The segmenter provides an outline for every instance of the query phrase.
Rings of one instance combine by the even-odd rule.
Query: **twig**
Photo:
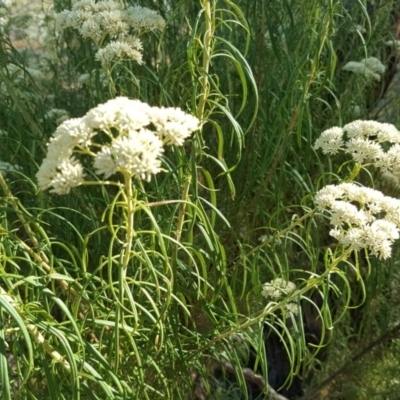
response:
[[[26,324],[26,327],[31,334],[34,338],[36,342],[42,346],[46,353],[50,355],[54,361],[58,363],[66,370],[70,372],[71,368],[69,363],[65,359],[44,337],[36,325],[32,324]],[[22,316],[21,310],[22,306],[11,296],[0,286],[0,296],[10,304],[16,311],[16,312]]]
[[[260,375],[256,373],[250,368],[244,367],[242,370],[243,376],[246,382],[248,382],[256,384],[260,390],[264,390],[268,386],[268,395],[267,400],[288,400],[287,398],[281,395],[274,390],[269,384],[265,382],[264,378]],[[232,374],[235,374],[235,367],[226,359],[222,357],[221,362],[222,365],[226,371]]]

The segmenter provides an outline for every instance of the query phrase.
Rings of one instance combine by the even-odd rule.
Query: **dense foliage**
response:
[[[0,7],[0,385],[1,399],[149,399],[252,398],[246,365],[259,374],[264,398],[274,389],[291,398],[366,399],[397,399],[399,388],[399,285],[398,258],[400,144],[395,95],[388,96],[388,84],[395,71],[399,45],[393,25],[397,18],[396,1],[284,0],[144,0],[137,2],[56,0],[34,4],[6,3]],[[303,379],[301,391],[292,393],[299,376]]]

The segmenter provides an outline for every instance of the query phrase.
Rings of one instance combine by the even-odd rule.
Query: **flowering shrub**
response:
[[[312,0],[301,2],[263,1],[140,1],[141,6],[110,0],[75,0],[64,10],[66,2],[44,3],[30,17],[19,1],[0,2],[0,371],[0,398],[7,400],[25,398],[190,399],[223,396],[231,378],[241,395],[255,385],[260,396],[277,391],[291,399],[302,395],[291,382],[301,381],[300,371],[316,375],[315,356],[340,334],[334,354],[349,354],[356,340],[398,322],[398,315],[378,312],[374,294],[392,290],[391,304],[398,304],[391,273],[399,253],[400,205],[395,193],[372,189],[376,173],[400,174],[400,134],[395,125],[374,121],[373,104],[380,104],[374,84],[385,81],[387,41],[393,36],[387,23],[375,20],[391,1],[384,1],[369,22],[363,10],[353,18],[343,7],[350,2]],[[356,59],[379,53],[382,62],[372,57],[341,67],[339,54]],[[240,340],[253,364],[243,366],[236,338]],[[357,310],[357,318],[347,311],[362,303],[373,308]],[[209,377],[216,363],[220,372],[219,381]],[[319,364],[331,371],[340,360]],[[315,150],[322,150],[325,159],[319,160]],[[359,11],[362,2],[351,2]],[[358,73],[357,79],[342,70]],[[38,27],[40,35],[30,35]]]
[[[156,12],[144,7],[136,6],[130,6],[124,9],[119,2],[111,0],[103,0],[96,3],[94,0],[79,0],[73,4],[71,11],[65,10],[57,15],[57,25],[60,30],[69,28],[76,29],[83,38],[92,40],[98,50],[95,56],[96,60],[100,61],[105,69],[117,60],[124,59],[129,59],[141,63],[143,46],[139,38],[139,36],[147,32],[157,30],[162,30],[165,26],[165,22],[161,16]],[[110,38],[111,42],[105,44]]]
[[[186,138],[199,128],[199,121],[194,117],[185,113],[179,109],[151,107],[145,103],[123,97],[119,97],[102,104],[91,110],[83,118],[68,119],[59,126],[50,141],[48,147],[47,155],[37,174],[39,186],[57,194],[68,194],[71,189],[84,183],[84,169],[77,157],[88,156],[92,158],[92,164],[96,173],[108,178],[119,171],[133,177],[150,181],[152,174],[156,174],[161,171],[161,156],[165,146],[171,145],[182,146]],[[96,139],[100,137],[100,133],[105,134],[108,140],[97,143]]]
[[[344,247],[354,250],[368,249],[372,254],[384,259],[389,258],[391,254],[391,246],[395,240],[399,238],[400,218],[400,200],[385,196],[379,191],[357,185],[353,183],[342,183],[338,185],[327,185],[316,194],[315,201],[318,210],[331,212],[330,223],[335,227],[330,231],[330,235],[337,239]],[[341,151],[351,155],[357,166],[372,165],[384,171],[400,171],[400,133],[392,124],[358,120],[346,125],[342,128],[336,127],[324,131],[316,141],[314,146],[315,150],[321,148],[323,153],[333,155]],[[383,146],[391,143],[391,145],[386,152]]]
[[[400,170],[400,133],[394,125],[375,121],[367,121],[357,120],[345,125],[343,128],[335,127],[324,131],[315,143],[314,148],[322,150],[324,154],[329,154],[333,155],[341,151],[347,154],[351,154],[354,161],[359,164],[367,163],[379,168],[384,171],[396,171]],[[391,145],[387,149],[387,143]]]
[[[352,183],[343,183],[338,185],[329,185],[320,190],[316,195],[315,200],[318,210],[322,212],[327,211],[331,212],[330,223],[335,227],[330,231],[330,235],[337,239],[345,248],[350,248],[354,250],[369,249],[372,255],[376,255],[381,258],[385,259],[391,256],[391,246],[395,240],[399,238],[400,218],[400,200],[385,196],[379,191],[369,188],[359,186]],[[383,218],[376,217],[384,213]],[[358,207],[354,204],[357,203]]]

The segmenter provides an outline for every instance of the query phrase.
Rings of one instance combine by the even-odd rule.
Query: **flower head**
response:
[[[118,2],[110,0],[101,0],[97,2],[90,0],[80,0],[73,5],[71,11],[65,10],[58,14],[56,22],[58,29],[62,30],[68,28],[76,29],[82,37],[93,40],[98,49],[95,58],[105,67],[114,62],[125,59],[133,60],[141,64],[142,60],[142,45],[137,37],[149,31],[162,30],[165,26],[165,21],[157,12],[144,7],[137,6],[125,8]],[[107,37],[108,41],[104,41]]]
[[[161,162],[160,157],[164,150],[160,139],[152,132],[148,130],[143,129],[138,132],[134,131],[130,132],[127,136],[118,137],[109,147],[103,147],[101,151],[96,155],[94,162],[94,168],[98,174],[102,174],[107,178],[117,172],[127,172],[133,176],[150,181],[152,174],[157,174],[161,169]]]
[[[117,97],[117,98],[110,100],[103,104],[101,104],[91,110],[83,117],[85,124],[94,130],[98,130],[109,131],[113,128],[125,133],[128,133],[129,131],[138,130],[147,126],[151,123],[150,115],[157,110],[157,107],[150,107],[149,105],[138,100],[132,100],[125,97]]]
[[[394,125],[372,121],[357,120],[345,125],[343,128],[338,127],[334,127],[324,131],[316,141],[314,146],[315,150],[321,148],[324,154],[329,154],[333,155],[340,151],[351,155],[354,161],[359,164],[371,163],[385,172],[390,171],[400,171],[400,133]]]
[[[84,179],[83,167],[77,160],[72,157],[58,160],[52,159],[45,159],[38,172],[36,175],[39,186],[43,189],[50,189],[50,192],[62,195],[63,194],[68,194],[72,188],[76,187],[82,184]]]
[[[386,67],[380,62],[380,60],[374,57],[370,57],[365,59],[364,59],[359,62],[351,61],[343,66],[343,70],[353,72],[357,74],[364,75],[367,80],[373,79],[378,81],[381,79],[381,75],[385,72]]]
[[[198,119],[191,115],[184,113],[180,108],[160,108],[151,115],[151,122],[155,127],[157,135],[158,134],[165,145],[174,145],[181,146],[186,138],[191,135],[191,133],[199,128],[199,123]]]
[[[296,285],[292,282],[285,280],[281,278],[276,278],[270,282],[263,285],[262,295],[267,298],[271,298],[277,300],[284,298],[287,295],[291,293],[296,289]]]
[[[95,58],[96,60],[101,62],[103,67],[104,67],[116,61],[126,59],[133,60],[141,64],[142,62],[142,55],[141,51],[142,47],[140,42],[138,39],[129,41],[125,40],[113,41],[103,48],[97,51]]]
[[[380,143],[388,141],[394,143],[400,143],[400,133],[394,125],[386,123],[383,123],[371,120],[357,120],[347,124],[343,127],[343,131],[345,131],[349,139],[356,138],[372,138]]]
[[[296,285],[292,282],[285,280],[281,278],[277,278],[269,282],[268,282],[263,285],[262,294],[265,298],[277,302],[285,299],[289,295],[295,291]],[[297,303],[291,302],[286,302],[284,306],[287,312],[294,314],[298,314],[299,308]]]
[[[86,155],[92,158],[93,166],[96,173],[107,178],[118,172],[123,173],[135,178],[150,181],[152,175],[161,172],[161,158],[165,145],[182,145],[185,139],[199,127],[199,120],[179,109],[152,107],[137,100],[131,100],[125,97],[118,97],[97,106],[81,118],[69,119],[63,122],[56,130],[49,142],[47,155],[37,174],[39,186],[43,189],[53,188],[52,192],[59,194],[69,193],[70,189],[83,183],[83,168],[78,160]]]
[[[331,214],[330,219],[330,223],[334,228],[330,231],[330,235],[336,239],[346,248],[351,248],[355,250],[365,249],[369,250],[372,254],[384,259],[390,257],[391,253],[391,246],[395,240],[399,238],[400,218],[400,200],[395,199],[385,196],[379,191],[349,183],[345,183],[338,185],[329,185],[320,190],[315,197],[315,201],[318,209],[322,212],[327,211]]]
[[[343,149],[344,143],[343,137],[344,135],[343,129],[338,127],[334,127],[324,131],[316,141],[314,147],[315,150],[321,148],[324,154],[336,154],[338,151]]]
[[[157,12],[147,8],[139,6],[131,6],[126,9],[125,13],[125,17],[128,22],[133,29],[137,32],[142,32],[158,30],[163,30],[165,26],[165,21]]]

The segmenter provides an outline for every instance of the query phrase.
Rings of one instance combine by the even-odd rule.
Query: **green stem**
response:
[[[247,320],[236,327],[230,328],[218,336],[211,340],[205,345],[196,351],[192,353],[187,357],[186,361],[193,359],[199,354],[203,354],[206,350],[222,340],[253,325],[258,323],[261,320],[281,309],[286,303],[297,300],[308,291],[320,285],[323,280],[331,274],[334,273],[339,263],[347,259],[353,250],[354,249],[348,248],[337,258],[334,259],[329,267],[321,276],[308,280],[306,286],[301,289],[296,290],[283,300],[271,306],[267,305],[261,313],[257,312]]]
[[[124,174],[124,180],[126,199],[127,202],[126,207],[127,216],[126,214],[126,249],[124,255],[122,266],[122,268],[125,272],[129,263],[133,238],[135,236],[134,229],[134,204],[136,200],[136,194],[134,191],[132,183],[132,178],[130,174]]]
[[[212,40],[215,29],[214,19],[212,13],[211,0],[203,0],[200,2],[204,12],[206,28],[203,39],[203,56],[202,67],[200,71],[200,80],[203,91],[202,92],[197,107],[197,116],[201,122],[203,122],[206,103],[210,92],[210,86],[208,76],[210,66],[212,49]],[[178,243],[180,241],[184,222],[184,218],[186,211],[187,202],[189,195],[190,186],[192,179],[192,175],[189,174],[186,178],[182,194],[182,203],[179,210],[176,233],[176,239]],[[177,252],[177,247],[172,257],[171,263],[173,272],[176,264]]]
[[[136,198],[132,183],[132,178],[130,174],[124,173],[125,200],[126,202],[126,214],[125,219],[126,229],[125,242],[122,262],[119,270],[118,283],[119,303],[116,312],[116,319],[117,323],[114,335],[115,360],[114,367],[115,371],[118,371],[120,360],[119,342],[120,330],[124,328],[124,311],[125,289],[130,290],[126,282],[127,269],[131,258],[131,251],[134,235],[135,237],[134,226],[134,212],[135,210],[134,205]]]
[[[211,0],[202,0],[201,5],[204,11],[205,21],[206,27],[203,39],[203,53],[202,68],[200,72],[200,80],[203,90],[200,96],[199,102],[197,108],[197,116],[201,122],[203,122],[204,116],[205,107],[210,91],[210,86],[208,78],[209,71],[211,59],[212,47],[212,39],[214,35],[215,29],[214,19],[212,15]]]
[[[186,205],[189,197],[189,190],[191,182],[192,176],[188,175],[183,189],[182,198],[182,203],[181,203],[179,212],[178,217],[176,235],[176,239],[179,243],[183,229],[184,217],[186,209]]]
[[[272,239],[263,242],[257,246],[253,248],[243,256],[238,259],[230,268],[230,270],[235,270],[235,268],[243,262],[243,258],[247,259],[252,255],[257,252],[263,247],[267,245],[276,239],[283,236],[288,232],[292,231],[294,227],[295,227],[301,224],[301,222],[312,216],[315,212],[315,210],[312,210],[308,212],[308,213],[297,219],[291,224],[286,228],[280,231],[276,234],[274,235]]]

